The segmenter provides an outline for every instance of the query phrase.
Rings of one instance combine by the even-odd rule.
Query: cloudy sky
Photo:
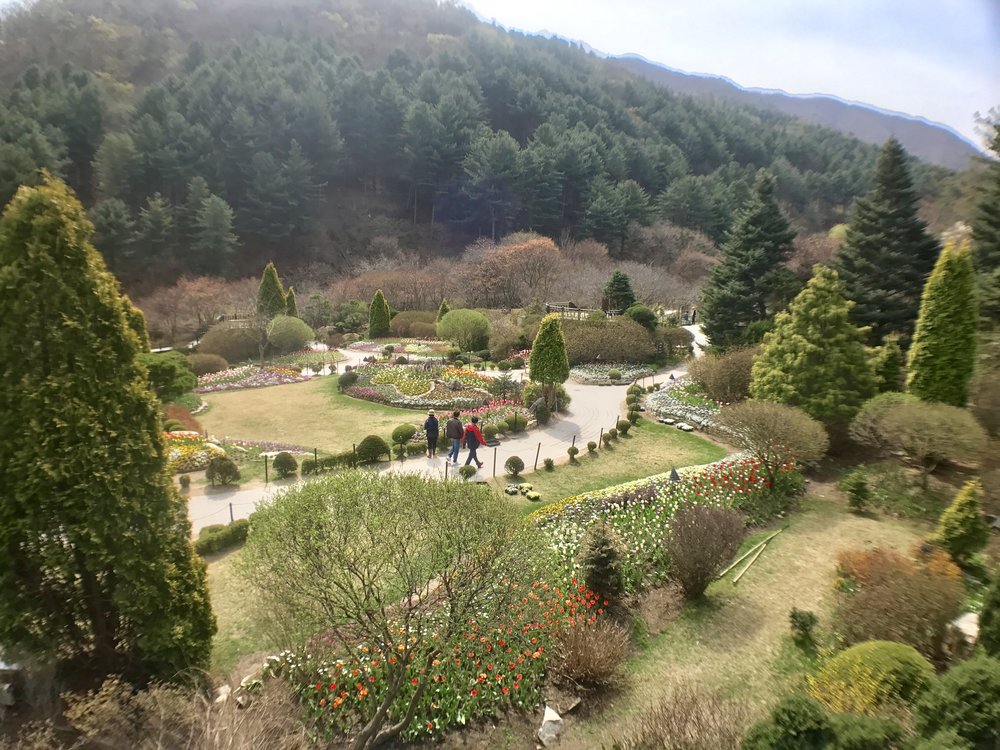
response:
[[[638,53],[648,59],[683,71],[724,76],[743,86],[778,89],[797,94],[822,93],[920,117],[949,126],[979,145],[984,140],[976,133],[975,113],[987,114],[991,107],[1000,107],[1000,0],[465,0],[483,19],[526,32],[549,32],[586,43],[608,54]]]

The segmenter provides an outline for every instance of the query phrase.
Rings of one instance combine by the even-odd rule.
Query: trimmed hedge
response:
[[[231,364],[254,358],[259,354],[259,345],[258,334],[250,328],[235,328],[223,323],[212,327],[200,340],[197,353],[204,354],[214,354],[221,357]]]
[[[219,524],[204,527],[200,532],[198,538],[194,543],[195,552],[202,556],[228,550],[245,542],[249,529],[250,523],[248,519],[239,519],[227,525]]]
[[[384,439],[377,435],[369,435],[362,440],[357,446],[357,458],[359,463],[370,463],[379,461],[383,456],[388,457],[391,455],[390,448]]]
[[[570,366],[596,361],[611,362],[645,363],[653,360],[656,354],[656,347],[648,331],[633,320],[623,317],[619,317],[604,321],[561,321],[566,344]]]

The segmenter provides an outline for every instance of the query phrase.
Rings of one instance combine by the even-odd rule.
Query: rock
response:
[[[0,708],[10,707],[15,704],[14,689],[14,684],[7,682],[0,683]]]
[[[693,432],[695,428],[691,425],[685,422],[680,422],[675,425],[677,429],[686,432]]]
[[[225,703],[228,699],[232,691],[231,687],[228,685],[223,685],[216,690],[214,704],[220,704]]]
[[[537,733],[539,739],[545,747],[551,747],[558,743],[560,733],[563,727],[563,720],[553,709],[546,705],[541,726]]]

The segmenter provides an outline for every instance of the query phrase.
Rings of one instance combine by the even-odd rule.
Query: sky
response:
[[[1000,0],[466,0],[465,4],[485,20],[528,33],[547,32],[586,43],[600,52],[615,55],[632,53],[681,71],[725,76],[741,86],[781,90],[795,94],[822,93],[945,124],[981,147],[985,137],[977,131],[975,112],[986,115],[992,107],[1000,107]]]

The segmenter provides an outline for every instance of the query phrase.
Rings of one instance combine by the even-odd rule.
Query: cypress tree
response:
[[[447,300],[443,298],[438,310],[437,315],[436,322],[440,322],[447,313],[451,311],[451,309],[447,302]]]
[[[873,351],[872,362],[872,367],[876,380],[878,393],[891,392],[897,392],[902,390],[905,358],[899,343],[899,338],[897,334],[890,334],[885,337],[884,344]]]
[[[978,319],[975,273],[968,244],[957,247],[949,245],[944,248],[924,290],[919,317],[909,353],[907,391],[925,401],[934,401],[964,407],[968,399],[969,384],[975,368]]]
[[[851,317],[856,325],[869,327],[868,341],[873,345],[880,344],[886,335],[894,332],[901,335],[904,345],[908,345],[918,314],[922,290],[938,256],[940,247],[935,238],[927,232],[926,224],[918,218],[918,196],[912,185],[906,162],[906,153],[896,139],[890,138],[881,150],[876,167],[874,189],[854,203],[845,241],[836,258],[836,267],[845,287],[847,298],[855,302]]]
[[[1000,320],[1000,161],[994,159],[989,162],[985,182],[972,223],[973,249],[973,260],[979,281],[981,306],[981,313],[987,321],[994,323]],[[1000,159],[1000,121],[993,124],[994,131],[989,149]]]
[[[978,480],[970,480],[963,487],[948,507],[941,514],[937,528],[931,540],[949,552],[957,562],[966,562],[986,545],[989,537],[989,529],[983,517],[982,500],[982,486]]]
[[[705,332],[713,346],[723,349],[742,342],[745,327],[754,320],[767,320],[774,312],[774,296],[787,286],[789,272],[781,266],[790,256],[795,235],[777,204],[774,177],[762,170],[758,175],[753,191],[747,203],[735,218],[733,226],[722,248],[724,260],[713,268],[709,282],[703,292],[700,308]]]
[[[532,347],[529,362],[529,378],[534,382],[542,383],[547,405],[551,410],[556,410],[556,385],[563,383],[569,378],[569,366],[565,340],[559,316],[551,313],[543,318]]]
[[[815,266],[813,277],[786,310],[776,316],[774,330],[765,335],[762,351],[753,364],[750,391],[753,398],[798,406],[815,419],[837,429],[845,426],[861,406],[875,391],[875,380],[862,342],[866,332],[851,323],[849,315],[853,303],[844,298],[843,289],[836,272],[823,266]]]
[[[136,361],[142,344],[129,325],[127,305],[90,240],[92,230],[75,195],[60,181],[46,175],[42,187],[21,189],[4,211],[0,226],[0,316],[5,322],[0,334],[0,505],[0,640],[7,648],[40,656],[84,661],[89,669],[171,679],[187,668],[207,668],[215,625],[205,585],[205,564],[192,551],[186,505],[167,477],[157,400],[147,387],[145,370]]]
[[[369,317],[368,338],[373,339],[388,336],[390,332],[389,324],[391,315],[388,304],[385,299],[382,290],[378,289],[374,295],[369,310]]]
[[[273,262],[269,262],[263,271],[258,290],[256,307],[258,316],[266,320],[272,319],[276,316],[285,314],[287,304],[286,297]]]
[[[297,300],[294,287],[289,286],[286,298],[286,308],[285,315],[292,317],[298,318],[300,317],[297,305]]]
[[[630,283],[630,278],[623,272],[616,269],[613,273],[604,291],[606,309],[623,311],[635,303],[636,299]]]

